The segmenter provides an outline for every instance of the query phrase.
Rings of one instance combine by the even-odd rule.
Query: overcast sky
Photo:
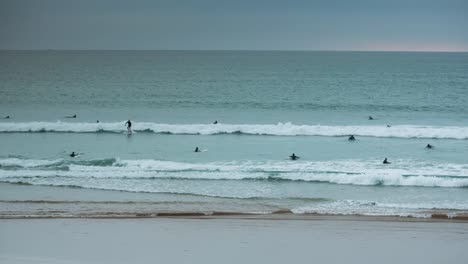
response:
[[[116,49],[227,50],[412,50],[425,51],[468,51],[468,0],[282,0],[136,0],[132,1],[112,0],[0,0],[0,49]]]

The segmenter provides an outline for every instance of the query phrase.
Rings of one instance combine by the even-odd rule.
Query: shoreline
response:
[[[427,218],[407,216],[408,217],[400,216],[364,215],[316,214],[296,214],[284,210],[267,214],[261,213],[225,212],[216,211],[212,212],[175,211],[171,212],[138,213],[106,212],[72,214],[54,215],[23,215],[19,214],[11,215],[0,215],[0,220],[41,219],[133,219],[190,219],[205,220],[220,219],[243,220],[269,220],[280,221],[284,220],[299,221],[358,221],[393,222],[441,222],[468,223],[468,215],[459,215],[451,217],[446,214],[432,214],[432,216]]]
[[[292,220],[350,220],[367,221],[438,222],[461,222],[468,223],[468,212],[464,210],[433,209],[421,210],[411,214],[389,214],[331,213],[323,212],[305,213],[297,212],[286,204],[282,204],[280,200],[270,204],[266,204],[255,200],[242,200],[214,198],[193,196],[179,196],[170,194],[130,193],[118,191],[65,188],[35,185],[21,185],[9,183],[0,183],[0,219],[132,219],[155,218],[202,219],[237,219]]]

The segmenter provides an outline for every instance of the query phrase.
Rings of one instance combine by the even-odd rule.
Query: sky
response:
[[[468,51],[468,0],[268,0],[110,0],[0,0],[0,49],[136,50],[324,50],[403,51]]]

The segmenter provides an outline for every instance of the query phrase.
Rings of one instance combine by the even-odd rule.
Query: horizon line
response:
[[[69,49],[42,48],[38,49],[0,49],[0,51],[180,51],[184,52],[189,51],[198,51],[202,52],[205,51],[244,52],[383,52],[396,53],[400,52],[409,53],[468,53],[468,50],[403,50],[337,50],[324,50],[316,49],[318,50],[310,49],[312,50],[302,49],[238,49]]]

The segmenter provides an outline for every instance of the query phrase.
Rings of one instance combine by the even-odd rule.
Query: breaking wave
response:
[[[262,135],[283,136],[345,136],[350,135],[376,137],[419,138],[460,139],[468,139],[468,127],[452,126],[426,126],[404,125],[397,125],[389,127],[382,125],[329,126],[323,125],[300,125],[289,123],[267,124],[165,124],[146,122],[135,122],[133,128],[135,132],[165,134],[180,134],[203,135],[232,134]],[[75,133],[120,133],[127,132],[123,122],[103,123],[81,123],[59,122],[20,122],[16,123],[8,122],[0,123],[0,133],[42,133],[46,132]]]
[[[55,185],[73,185],[87,188],[96,182],[105,188],[111,189],[116,185],[118,190],[135,191],[152,191],[151,187],[140,190],[136,181],[167,180],[244,180],[321,182],[339,184],[366,185],[397,186],[454,187],[468,187],[468,165],[447,163],[433,164],[424,162],[407,160],[396,160],[390,165],[383,165],[380,160],[346,160],[313,162],[309,161],[304,162],[272,161],[261,162],[253,161],[244,161],[201,163],[189,163],[154,160],[130,160],[110,159],[82,161],[56,160],[36,160],[11,158],[0,160],[0,181],[4,182]],[[128,185],[129,180],[134,183]],[[112,186],[107,184],[112,181]]]

